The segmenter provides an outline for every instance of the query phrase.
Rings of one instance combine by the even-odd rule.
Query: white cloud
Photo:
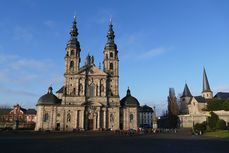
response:
[[[14,38],[18,40],[21,40],[22,39],[26,41],[30,41],[33,37],[33,34],[28,30],[30,29],[20,26],[16,26],[14,30]]]
[[[167,51],[163,48],[155,48],[157,49],[152,49],[146,52],[145,52],[142,54],[136,57],[140,60],[142,60],[152,58],[152,57],[160,55],[166,52]]]
[[[114,17],[116,13],[115,12],[113,9],[99,9],[95,14],[90,20],[91,20],[91,22],[99,24],[105,24],[107,23],[108,25],[110,17],[112,16],[112,18]]]
[[[27,87],[33,84],[40,82],[40,83],[44,83],[44,80],[51,79],[49,80],[54,79],[54,83],[60,82],[63,81],[59,76],[59,72],[56,71],[56,69],[55,65],[52,60],[45,59],[39,60],[31,59],[27,58],[23,58],[17,55],[6,55],[0,54],[0,70],[1,68],[0,75],[0,84],[3,85],[3,84],[23,86],[23,87]]]
[[[7,62],[10,60],[13,60],[18,58],[20,56],[14,55],[6,55],[0,54],[0,63]]]
[[[14,95],[28,96],[32,97],[36,97],[39,95],[30,92],[24,91],[20,91],[6,88],[2,86],[0,88],[0,93],[3,94],[13,95],[16,96]]]
[[[126,54],[122,55],[122,58],[128,59],[132,59],[140,61],[138,60],[145,60],[150,59],[156,56],[158,56],[166,52],[168,49],[162,48],[155,48],[157,49],[152,49],[148,51],[142,53],[131,51]]]
[[[44,23],[44,25],[45,25],[51,28],[52,27],[55,25],[54,21],[50,20],[46,20]]]
[[[19,58],[19,59],[15,61],[10,64],[11,68],[16,69],[17,69],[17,70],[22,68],[25,67],[35,69],[43,70],[47,68],[47,60],[46,62],[44,61],[40,61],[32,59]]]
[[[221,86],[213,87],[213,91],[214,93],[221,92],[229,92],[229,86],[228,85],[225,85]]]

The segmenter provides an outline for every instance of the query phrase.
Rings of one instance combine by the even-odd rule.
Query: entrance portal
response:
[[[56,126],[56,131],[60,131],[60,123],[57,123]]]
[[[93,130],[93,119],[88,119],[88,130]]]

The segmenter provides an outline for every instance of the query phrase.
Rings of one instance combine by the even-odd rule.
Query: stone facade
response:
[[[114,41],[114,33],[112,24],[110,21],[109,30],[107,36],[108,40],[103,51],[104,54],[103,69],[102,71],[101,67],[97,68],[94,63],[94,57],[88,54],[84,65],[80,68],[80,63],[81,59],[80,54],[81,50],[80,45],[77,39],[78,34],[78,30],[76,27],[76,21],[74,17],[73,25],[70,33],[71,37],[67,44],[65,59],[65,64],[64,85],[57,93],[57,97],[52,93],[52,89],[50,86],[48,93],[40,98],[37,105],[37,122],[35,130],[53,130],[70,131],[74,129],[95,130],[100,128],[116,130],[120,129],[120,124],[122,129],[137,129],[138,104],[130,107],[125,105],[123,106],[120,105],[119,88],[119,75],[118,70],[119,64],[117,47]],[[129,119],[129,114],[133,114],[133,120]]]
[[[140,106],[139,111],[139,122],[138,120],[139,127],[147,128],[151,128],[153,127],[154,113],[153,109],[150,107],[146,105],[142,105],[144,106]]]

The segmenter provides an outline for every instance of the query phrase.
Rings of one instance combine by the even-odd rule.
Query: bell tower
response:
[[[77,73],[79,71],[80,61],[80,53],[81,49],[80,48],[80,44],[77,39],[78,33],[78,31],[76,27],[76,17],[74,16],[73,26],[72,27],[70,33],[71,37],[67,44],[66,48],[65,65],[65,74],[70,74]]]
[[[80,53],[81,49],[80,48],[80,44],[77,38],[78,34],[78,30],[76,27],[76,17],[74,16],[73,24],[70,33],[70,39],[67,43],[66,47],[65,64],[64,83],[64,95],[66,95],[77,96],[78,90],[77,79],[75,78],[75,74],[79,71],[80,63]]]
[[[203,86],[202,97],[204,97],[206,99],[212,99],[213,98],[213,94],[210,88],[210,87],[206,73],[205,68],[203,70]]]
[[[110,96],[119,96],[118,82],[119,77],[118,68],[118,61],[119,63],[118,56],[118,52],[117,47],[114,41],[115,36],[114,34],[112,22],[112,19],[110,19],[109,32],[108,30],[107,37],[107,42],[104,49],[104,58],[103,65],[104,73],[105,71],[108,75],[109,76],[107,84],[107,94]]]

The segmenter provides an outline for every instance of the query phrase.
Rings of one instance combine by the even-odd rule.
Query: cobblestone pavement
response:
[[[162,133],[154,135],[150,134],[146,135],[139,135],[131,136],[115,135],[111,132],[96,132],[68,133],[49,133],[27,132],[15,132],[4,132],[0,133],[0,153],[22,152],[25,153],[66,153],[70,152],[77,153],[119,153],[163,153],[228,153],[229,139],[223,139],[210,137],[198,136],[192,136],[190,133],[181,131],[177,133]]]

